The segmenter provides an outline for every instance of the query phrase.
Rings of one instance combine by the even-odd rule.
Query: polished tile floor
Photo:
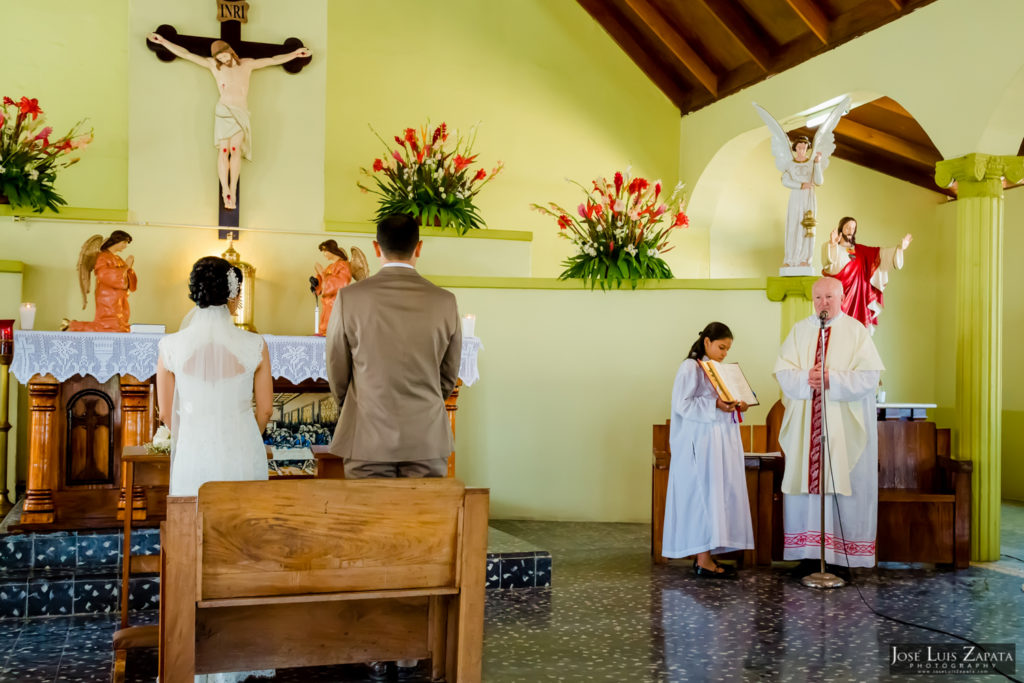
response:
[[[866,605],[892,616],[962,634],[980,642],[1014,642],[1024,651],[1024,562],[1007,557],[959,572],[917,567],[889,566],[853,574],[856,586],[822,594],[803,587],[782,567],[741,571],[738,581],[700,581],[683,565],[652,566],[648,556],[649,538],[646,525],[495,521],[493,526],[521,540],[551,551],[557,575],[552,587],[488,591],[485,631],[484,681],[571,681],[849,681],[902,680],[921,683],[922,676],[891,678],[885,656],[890,643],[946,643],[953,639],[879,618]],[[0,621],[0,681],[109,681],[110,639],[117,616],[89,616]],[[1024,506],[1009,504],[1003,506],[1003,552],[1024,560]],[[279,671],[274,681],[304,682],[364,680],[357,666]],[[129,661],[129,681],[153,681],[156,657],[142,654]],[[1024,679],[1024,667],[1018,666],[1016,677]]]

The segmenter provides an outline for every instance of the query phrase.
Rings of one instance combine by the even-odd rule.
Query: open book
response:
[[[738,363],[720,363],[710,360],[706,361],[700,360],[699,364],[718,393],[722,401],[729,403],[736,401],[742,401],[751,406],[759,405],[758,400],[742,372]]]

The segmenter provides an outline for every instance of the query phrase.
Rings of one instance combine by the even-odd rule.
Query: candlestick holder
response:
[[[11,427],[9,420],[9,369],[13,360],[14,348],[14,340],[13,333],[14,319],[0,320],[0,517],[6,515],[13,506],[8,499],[7,477],[8,469],[8,433]]]

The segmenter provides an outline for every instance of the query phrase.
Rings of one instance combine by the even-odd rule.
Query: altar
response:
[[[158,423],[154,384],[160,334],[15,331],[15,349],[11,372],[28,390],[28,471],[26,495],[18,527],[26,529],[78,529],[115,527],[125,506],[124,473],[121,466],[123,448],[149,443]],[[276,397],[310,392],[328,395],[324,337],[263,335],[268,347]],[[142,521],[167,493],[159,487],[134,487],[130,495],[133,518]],[[468,386],[478,379],[476,362],[481,343],[478,337],[464,337],[459,382]],[[459,387],[445,403],[454,433]],[[301,463],[295,473],[295,459],[281,458],[289,463],[287,470],[304,477],[311,474]],[[318,410],[316,418],[333,426],[338,414]],[[454,451],[449,460],[449,476],[454,475]],[[271,464],[271,470],[287,469]]]

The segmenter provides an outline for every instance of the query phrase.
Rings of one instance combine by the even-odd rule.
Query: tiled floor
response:
[[[875,617],[861,600],[890,615],[960,633],[980,642],[1015,642],[1024,651],[1024,563],[1009,558],[957,572],[891,567],[854,573],[856,587],[823,593],[804,588],[781,567],[741,571],[739,581],[699,581],[683,564],[651,565],[647,525],[554,523],[497,521],[494,526],[514,537],[550,550],[559,571],[554,587],[488,592],[485,629],[484,681],[572,681],[857,681],[890,680],[885,655],[890,642],[951,642],[949,637],[925,632]],[[0,681],[107,681],[110,657],[109,641],[117,617],[103,616],[0,621]],[[357,666],[279,671],[275,681],[303,682],[364,680]],[[1024,559],[1024,506],[1007,505],[1003,507],[1004,553]],[[129,660],[129,681],[153,681],[156,659],[150,654]],[[914,675],[901,680],[918,683],[929,679]]]

